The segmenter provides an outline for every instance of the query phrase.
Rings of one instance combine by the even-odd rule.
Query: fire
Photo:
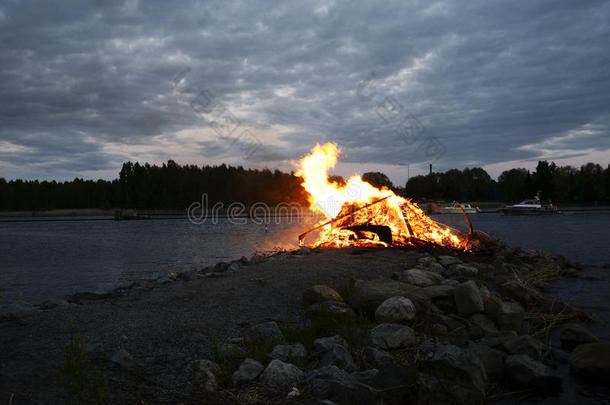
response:
[[[462,249],[467,247],[466,238],[453,232],[447,227],[431,219],[412,201],[397,195],[391,190],[384,187],[379,189],[364,181],[357,175],[351,176],[344,185],[329,181],[327,172],[335,167],[340,150],[335,143],[327,143],[323,145],[316,145],[308,155],[300,161],[300,170],[295,174],[303,179],[302,185],[309,194],[310,208],[324,217],[313,230],[320,230],[316,241],[311,245],[332,247],[408,245],[425,242]]]

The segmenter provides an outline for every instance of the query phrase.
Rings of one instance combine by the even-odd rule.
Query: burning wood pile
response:
[[[299,236],[299,244],[304,246],[307,235],[317,238],[308,245],[315,247],[382,246],[433,245],[462,250],[470,250],[478,244],[479,239],[475,237],[472,230],[467,234],[431,219],[412,201],[397,195],[391,190],[384,187],[379,189],[364,181],[357,175],[352,176],[345,184],[330,182],[327,173],[335,166],[340,149],[333,143],[327,143],[313,148],[310,154],[300,161],[300,169],[297,173],[303,180],[302,185],[308,193],[311,210],[323,215],[323,219],[312,229]]]

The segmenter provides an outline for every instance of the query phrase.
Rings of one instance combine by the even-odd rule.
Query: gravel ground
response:
[[[271,319],[283,324],[303,320],[302,292],[311,285],[324,284],[337,288],[347,285],[351,278],[366,280],[390,276],[392,272],[401,270],[404,262],[415,261],[419,254],[414,250],[405,248],[374,249],[370,248],[321,249],[305,255],[277,255],[257,264],[251,264],[236,271],[230,271],[217,278],[209,278],[132,288],[107,299],[83,300],[81,304],[63,304],[51,309],[20,314],[16,317],[0,317],[0,402],[8,402],[13,395],[13,404],[40,403],[64,403],[61,370],[72,329],[77,331],[85,342],[86,358],[105,373],[108,381],[107,394],[109,403],[178,403],[182,397],[188,403],[188,394],[183,374],[184,366],[191,360],[212,357],[214,336],[220,341],[241,335],[247,326]],[[137,366],[129,372],[108,359],[120,349],[125,349],[132,355]]]

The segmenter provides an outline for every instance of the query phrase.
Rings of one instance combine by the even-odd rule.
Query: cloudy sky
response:
[[[376,2],[324,1],[314,2],[76,1],[50,2],[5,0],[0,5],[0,177],[33,179],[114,178],[125,160],[160,163],[168,159],[191,164],[234,164],[290,170],[291,162],[301,157],[317,142],[336,141],[344,151],[338,175],[381,169],[395,182],[404,183],[408,166],[411,175],[422,173],[432,161],[436,170],[483,166],[495,177],[506,167],[534,167],[538,159],[550,159],[563,164],[610,163],[610,1],[392,1]]]

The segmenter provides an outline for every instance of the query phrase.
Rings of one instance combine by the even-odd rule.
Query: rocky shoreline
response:
[[[585,328],[591,316],[563,302],[546,298],[542,291],[550,279],[578,276],[577,265],[561,258],[498,245],[481,255],[457,254],[442,249],[402,248],[300,249],[233,261],[197,271],[174,274],[103,294],[79,293],[57,302],[46,302],[36,312],[0,315],[3,350],[0,365],[0,393],[16,403],[53,403],[83,394],[90,401],[101,395],[106,403],[307,403],[464,403],[537,401],[546,398],[567,403],[575,398],[562,396],[566,382],[580,384],[595,398],[606,398],[610,366],[610,342],[601,342]],[[84,394],[66,370],[67,359],[80,354]]]

